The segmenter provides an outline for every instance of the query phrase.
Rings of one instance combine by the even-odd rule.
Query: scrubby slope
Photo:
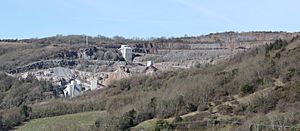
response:
[[[141,77],[124,80],[117,82],[111,86],[111,91],[119,89],[123,91],[121,92],[106,104],[106,109],[114,115],[123,112],[127,112],[122,115],[116,115],[118,119],[114,118],[101,118],[104,119],[112,119],[116,120],[114,124],[120,129],[125,129],[134,126],[144,120],[155,118],[164,119],[183,115],[189,112],[194,112],[198,107],[198,112],[188,117],[181,117],[184,119],[174,123],[166,121],[158,121],[153,128],[172,128],[196,130],[202,130],[213,127],[221,129],[231,125],[230,130],[249,130],[249,123],[254,126],[262,124],[259,128],[280,130],[283,126],[290,129],[295,128],[299,125],[300,116],[299,112],[300,78],[299,58],[300,54],[300,46],[299,37],[289,41],[279,40],[269,45],[252,50],[244,54],[237,55],[228,62],[218,65],[210,67],[203,67],[196,69],[170,72],[149,77]],[[208,122],[212,126],[207,126]]]

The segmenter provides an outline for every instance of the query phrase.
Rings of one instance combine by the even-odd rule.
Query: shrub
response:
[[[158,120],[155,125],[155,131],[161,131],[163,129],[167,129],[167,130],[172,128],[172,125],[170,124],[165,120]]]
[[[197,106],[191,103],[187,103],[184,107],[182,112],[184,112],[184,114],[187,113],[197,111]]]
[[[136,112],[135,110],[131,110],[129,111],[124,114],[123,114],[119,120],[118,124],[118,128],[121,130],[125,130],[136,125],[136,123],[134,123],[134,121],[136,117]]]
[[[292,78],[295,74],[296,70],[294,68],[290,68],[289,70],[288,68],[288,72],[286,77],[287,81],[291,81]]]
[[[288,45],[288,42],[284,40],[280,39],[278,40],[274,41],[276,42],[270,44],[266,46],[266,51],[267,53],[272,50],[277,50],[282,48]]]
[[[126,79],[123,79],[119,81],[119,87],[122,89],[120,90],[127,91],[131,89],[130,82],[130,81]]]
[[[240,94],[243,95],[250,94],[254,92],[254,90],[255,90],[253,85],[252,85],[248,82],[246,83],[245,84],[241,86],[239,90],[240,90]]]
[[[29,117],[32,111],[32,108],[27,106],[28,105],[22,105],[21,108],[21,114],[27,119],[29,119]]]
[[[221,72],[218,74],[216,75],[222,75],[222,77],[223,77],[219,83],[219,84],[223,86],[224,85],[230,82],[234,79],[235,75],[238,74],[239,70],[237,69],[233,69],[232,71],[228,72]]]
[[[250,102],[248,107],[247,110],[254,113],[266,113],[275,108],[277,103],[278,99],[275,95],[276,94],[270,93],[266,94],[262,94],[255,96],[253,100]]]

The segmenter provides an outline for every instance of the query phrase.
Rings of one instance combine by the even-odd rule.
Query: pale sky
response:
[[[287,31],[291,32],[300,31],[300,0],[1,0],[0,5],[0,39],[9,38],[28,38],[52,36],[58,34],[68,35],[73,34],[102,35],[111,37],[117,35],[129,38],[136,37],[141,37],[145,38],[167,36],[199,35],[217,32],[232,31]]]

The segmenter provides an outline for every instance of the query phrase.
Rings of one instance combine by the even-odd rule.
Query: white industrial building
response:
[[[127,45],[121,45],[121,48],[119,50],[121,51],[123,58],[127,61],[132,61],[132,55],[133,57],[132,48]]]
[[[76,79],[74,80],[72,80],[71,83],[70,83],[66,85],[66,89],[64,89],[64,95],[67,96],[72,97],[77,96],[81,94],[82,94],[82,85],[80,81]]]
[[[92,79],[90,83],[92,83],[90,85],[90,89],[93,90],[99,89],[98,88],[98,80],[96,79]]]
[[[153,62],[151,61],[147,61],[147,65],[146,66],[148,67],[153,66]]]

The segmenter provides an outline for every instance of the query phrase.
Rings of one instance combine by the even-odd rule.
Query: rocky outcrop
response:
[[[64,51],[54,55],[54,58],[57,59],[78,59],[78,52],[76,51],[70,50],[66,50]]]
[[[96,47],[91,47],[89,48],[84,48],[77,50],[64,50],[56,54],[49,58],[50,59],[64,59],[71,60],[78,59],[93,60],[97,58],[96,54],[98,50]]]
[[[49,57],[46,59],[60,59],[73,60],[77,59],[84,60],[107,60],[120,61],[124,61],[121,54],[119,54],[116,50],[103,48],[90,47],[88,48],[81,48],[77,50],[64,50]]]
[[[96,47],[92,47],[90,48],[81,49],[78,51],[78,55],[80,59],[92,60],[97,58],[96,55],[96,53],[98,49]]]
[[[233,32],[226,32],[222,33],[215,33],[207,35],[192,37],[169,38],[169,39],[164,38],[160,38],[150,41],[148,41],[142,44],[138,43],[132,46],[137,48],[135,50],[141,53],[146,53],[157,54],[157,50],[191,50],[200,49],[204,50],[211,49],[209,50],[216,49],[214,50],[220,49],[224,49],[247,48],[251,48],[251,47],[268,43],[273,42],[278,39],[291,39],[296,36],[300,35],[299,31],[295,33],[283,32],[245,32],[241,33]]]
[[[17,68],[9,71],[8,73],[12,74],[25,72],[31,70],[50,69],[49,68],[57,67],[61,66],[62,67],[74,68],[78,63],[78,61],[72,60],[46,60],[44,61],[40,61],[36,62],[20,67]]]

